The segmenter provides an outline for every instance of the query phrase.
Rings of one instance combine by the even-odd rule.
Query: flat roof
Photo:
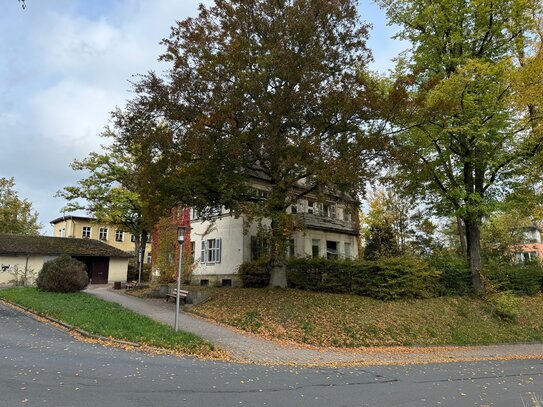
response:
[[[66,254],[71,256],[94,257],[100,256],[109,257],[121,257],[128,258],[134,255],[109,245],[98,240],[78,238],[19,235],[0,234],[0,255],[31,255],[35,254],[46,255],[59,255]]]

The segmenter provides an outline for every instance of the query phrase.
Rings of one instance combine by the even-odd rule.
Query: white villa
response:
[[[256,224],[252,224],[244,230],[246,219],[242,216],[237,218],[221,208],[216,208],[213,220],[203,220],[195,210],[190,210],[191,245],[195,260],[191,278],[191,285],[239,286],[238,266],[244,262],[258,259],[262,253],[263,245],[258,236],[258,228]],[[298,215],[303,225],[303,230],[295,232],[292,238],[287,255],[300,257],[357,258],[359,253],[359,230],[356,220],[357,213],[353,214],[333,197],[321,203],[309,196],[299,200],[297,205],[290,207],[289,212]],[[267,194],[266,183],[255,185],[255,195],[264,198]]]

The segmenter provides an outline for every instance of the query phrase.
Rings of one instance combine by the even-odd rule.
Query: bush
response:
[[[397,257],[395,258],[385,258],[373,261],[363,260],[352,261],[348,260],[330,260],[322,258],[309,259],[305,258],[297,258],[288,261],[287,272],[289,287],[307,290],[354,294],[367,296],[378,299],[387,300],[402,298],[426,298],[436,296],[439,292],[440,272],[422,260],[409,257]]]
[[[494,291],[510,291],[517,294],[535,295],[541,291],[543,280],[543,268],[539,262],[534,262],[523,264],[513,264],[497,261],[488,261],[484,269],[484,276],[488,285],[492,286]]]
[[[127,281],[137,281],[139,276],[139,271],[137,265],[129,263],[128,268],[127,277]],[[141,281],[148,281],[150,280],[151,270],[151,264],[145,263],[144,263],[142,268]],[[172,281],[176,281],[175,279]]]
[[[491,305],[496,316],[500,319],[507,322],[513,322],[517,320],[519,313],[519,299],[510,292],[502,292],[489,297],[488,301]]]
[[[270,276],[270,271],[268,265],[268,260],[257,260],[259,261],[254,261],[242,263],[238,268],[238,272],[242,281],[243,287],[250,288],[263,288],[269,286]]]
[[[474,292],[471,279],[471,274],[466,260],[462,257],[452,254],[442,254],[430,257],[429,262],[436,269],[441,272],[440,291],[441,289],[440,295],[466,295],[471,294]]]
[[[39,273],[36,282],[39,289],[43,291],[60,292],[64,293],[81,291],[88,285],[89,281],[85,265],[77,260],[65,255],[44,263],[42,270]]]

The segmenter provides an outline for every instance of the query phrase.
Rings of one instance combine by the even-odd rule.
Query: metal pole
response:
[[[175,324],[175,331],[179,331],[179,321],[180,299],[181,278],[182,264],[182,249],[183,243],[180,243],[178,270],[177,283],[176,303]]]
[[[143,258],[142,260],[143,255],[143,251],[140,247],[139,254],[139,260],[138,265],[139,263],[138,272],[138,285],[142,284],[141,283],[141,277]]]

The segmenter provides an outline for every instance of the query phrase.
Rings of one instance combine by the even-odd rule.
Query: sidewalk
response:
[[[522,344],[467,347],[413,347],[369,348],[353,350],[337,350],[305,348],[293,345],[288,346],[248,334],[244,334],[224,326],[213,323],[181,311],[179,319],[181,329],[198,335],[230,353],[234,361],[262,364],[288,364],[312,366],[342,364],[397,364],[489,360],[498,359],[543,358],[543,344]],[[86,292],[102,299],[118,303],[131,310],[168,325],[174,325],[175,304],[167,303],[163,300],[142,299],[127,295],[120,291],[104,286],[90,286]]]

